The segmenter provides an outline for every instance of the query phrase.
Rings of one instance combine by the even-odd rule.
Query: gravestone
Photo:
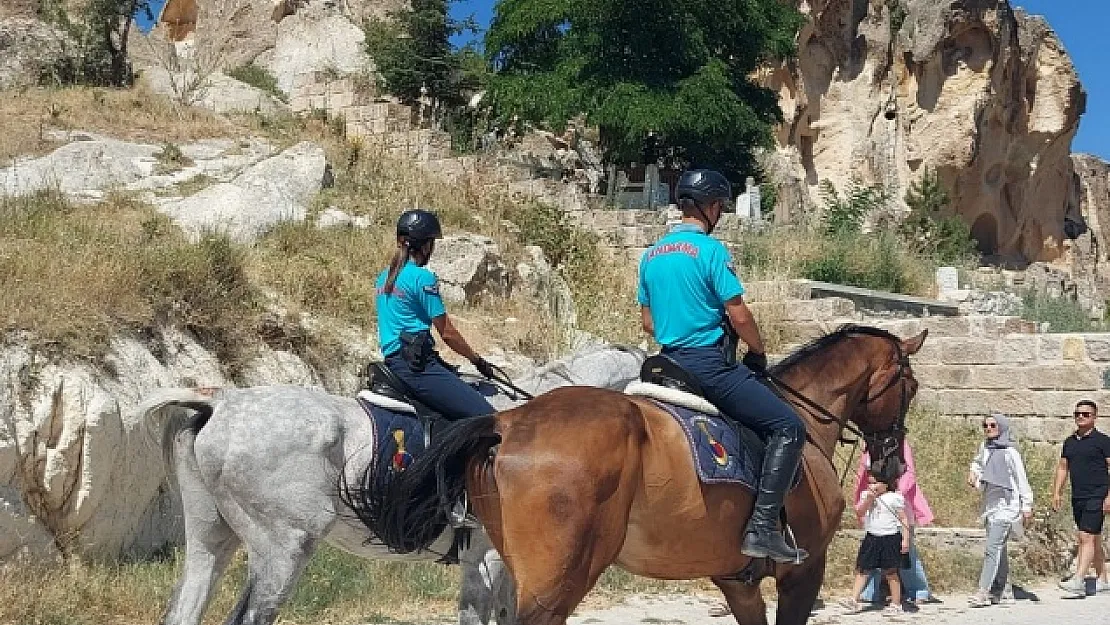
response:
[[[957,268],[948,266],[938,267],[936,271],[936,281],[938,292],[938,297],[942,298],[946,295],[959,290],[959,276]]]

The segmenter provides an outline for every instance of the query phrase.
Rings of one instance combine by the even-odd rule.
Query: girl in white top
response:
[[[889,585],[892,604],[883,611],[888,614],[901,614],[901,588],[898,572],[903,554],[908,554],[910,546],[909,523],[906,511],[906,503],[903,495],[890,485],[882,482],[873,472],[868,477],[868,488],[861,493],[856,509],[861,516],[866,534],[859,550],[856,563],[856,576],[851,599],[846,602],[846,606],[851,613],[861,611],[860,595],[872,571],[876,569],[881,570]]]
[[[971,607],[984,607],[1001,602],[1006,588],[1009,569],[1006,541],[1012,531],[1021,529],[1021,521],[1032,518],[1033,496],[1022,458],[1014,440],[1007,417],[994,413],[983,421],[985,439],[969,467],[968,484],[980,490],[982,499],[982,519],[987,531],[985,555],[977,593],[968,599]]]

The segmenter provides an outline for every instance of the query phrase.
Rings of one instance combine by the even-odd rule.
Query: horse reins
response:
[[[490,367],[494,374],[490,379],[502,385],[511,390],[526,400],[530,400],[534,399],[534,395],[522,389],[513,383],[511,379],[502,368],[491,364]]]
[[[880,434],[894,435],[905,430],[905,420],[909,405],[907,384],[902,383],[898,421],[887,430],[869,435],[865,434],[845,417],[838,416],[805,395],[768,371],[765,375],[769,388],[785,401],[784,391],[795,398],[817,417],[838,424],[842,429],[846,429],[857,438],[854,442],[838,437],[840,443],[857,445],[860,440],[868,441],[872,439],[877,440]],[[878,392],[865,398],[862,403],[865,405],[874,402],[884,395],[904,378],[904,374],[910,365],[908,357],[903,352],[900,344],[896,340],[890,340],[896,351],[898,368],[890,380]]]

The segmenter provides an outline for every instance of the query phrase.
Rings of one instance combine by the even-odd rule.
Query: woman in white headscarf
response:
[[[1022,520],[1028,520],[1032,517],[1033,495],[1027,477],[1023,461],[1011,432],[1008,417],[997,413],[985,418],[982,425],[985,438],[970,466],[967,484],[980,490],[982,495],[982,519],[986,528],[986,540],[985,555],[977,592],[968,599],[971,607],[982,607],[1001,602],[1006,590],[1009,570],[1006,541],[1015,527],[1020,531]]]

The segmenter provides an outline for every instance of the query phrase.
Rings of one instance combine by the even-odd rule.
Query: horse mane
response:
[[[814,339],[799,348],[777,364],[770,368],[770,372],[775,375],[779,375],[819,352],[849,337],[863,335],[878,337],[900,343],[900,339],[889,331],[877,327],[852,324],[844,324],[834,331]]]

